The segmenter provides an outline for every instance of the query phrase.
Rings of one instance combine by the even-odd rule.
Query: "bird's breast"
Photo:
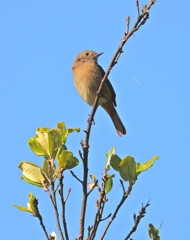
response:
[[[100,83],[102,79],[101,73],[99,70],[97,65],[93,63],[84,63],[79,66],[74,68],[73,70],[74,74],[74,83],[77,90],[80,95],[84,100],[86,102],[90,105],[93,105],[96,95],[96,93],[99,87]]]

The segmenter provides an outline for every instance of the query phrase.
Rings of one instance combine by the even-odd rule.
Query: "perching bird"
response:
[[[74,83],[76,88],[78,92],[85,102],[92,106],[94,103],[96,95],[102,79],[105,73],[102,67],[97,62],[99,56],[104,53],[97,53],[91,50],[85,50],[77,55],[73,64],[72,68],[74,75]],[[115,101],[116,96],[115,92],[109,80],[107,78],[104,83],[103,87],[100,93],[100,96],[98,104],[105,109],[111,118],[113,122],[119,136],[126,134],[126,130],[115,108],[116,104],[116,99]]]

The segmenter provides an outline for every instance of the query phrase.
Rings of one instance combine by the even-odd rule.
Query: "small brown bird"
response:
[[[104,53],[97,53],[91,50],[85,50],[77,55],[73,64],[72,68],[74,75],[74,83],[76,88],[78,92],[85,102],[92,106],[94,103],[97,92],[102,79],[105,73],[101,66],[97,62],[99,56]],[[100,94],[99,102],[98,102],[100,106],[104,108],[111,118],[113,122],[119,136],[126,134],[126,130],[114,106],[116,106],[116,99],[115,101],[116,96],[115,92],[109,80],[106,79]]]

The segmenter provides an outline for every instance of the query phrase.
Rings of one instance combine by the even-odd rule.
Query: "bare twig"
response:
[[[83,162],[83,156],[81,151],[79,149],[79,155]],[[81,143],[82,143],[82,142],[81,141]]]
[[[122,180],[120,178],[120,182],[123,190],[123,194],[125,194],[125,188]]]
[[[47,240],[51,240],[50,239],[46,230],[45,226],[43,222],[43,219],[39,211],[38,206],[38,201],[36,205],[35,204],[36,208],[36,216],[39,220],[40,221],[40,225],[41,225],[47,239]]]
[[[128,16],[126,20],[127,24],[126,31],[125,35],[127,35],[129,31],[130,21],[130,17]]]
[[[82,180],[79,179],[72,170],[70,172],[73,176],[74,177],[82,184],[83,184]]]
[[[83,157],[84,155],[83,164],[83,180],[82,184],[83,190],[82,205],[81,207],[80,224],[80,233],[81,239],[83,239],[84,233],[84,226],[86,210],[87,200],[88,197],[87,192],[87,187],[88,171],[88,147],[84,147],[83,150]]]
[[[145,206],[142,206],[141,210],[140,210],[138,215],[136,216],[135,214],[134,221],[134,225],[133,227],[125,239],[125,240],[129,239],[131,235],[135,232],[138,226],[138,225],[143,217],[144,217],[146,212],[146,208],[150,205],[149,203],[150,199]]]
[[[89,195],[94,189],[95,188],[98,186],[98,181],[97,179],[94,183],[94,184],[90,190],[87,194],[89,197]]]
[[[134,183],[131,185],[129,185],[127,190],[123,196],[121,200],[115,210],[112,216],[105,229],[100,239],[100,240],[104,240],[103,239],[105,236],[111,224],[116,217],[119,210],[123,204],[130,194],[132,190],[132,187]]]
[[[54,186],[54,181],[52,177],[53,175],[53,166],[52,161],[49,161],[48,168],[50,180],[50,182],[51,194],[48,188],[47,191],[48,195],[49,194],[51,201],[53,205],[55,214],[56,222],[60,236],[60,240],[65,240],[63,234],[60,223],[59,216],[58,207],[57,209],[56,193]]]
[[[64,230],[66,240],[69,240],[68,230],[67,229],[67,225],[65,211],[65,207],[66,201],[70,193],[70,192],[69,190],[66,198],[66,200],[64,200],[63,184],[63,175],[61,171],[59,174],[59,185],[60,187],[59,192],[61,200],[62,208],[62,218]]]
[[[136,8],[137,6],[138,18],[140,15],[139,2],[138,0],[137,0],[136,1]]]
[[[107,178],[107,172],[105,169],[104,175],[102,179],[102,189],[99,189],[100,194],[99,201],[97,201],[97,211],[95,216],[93,225],[88,239],[91,240],[95,239],[96,233],[98,229],[98,227],[101,221],[102,221],[106,219],[110,216],[110,214],[105,218],[103,219],[102,217],[104,209],[105,204],[107,201],[105,190],[105,186]]]
[[[64,201],[66,203],[71,191],[71,187],[70,189],[69,187],[67,195]]]
[[[56,194],[54,190],[54,184],[52,181],[51,188],[52,194],[50,194],[50,197],[54,207],[54,210],[56,218],[56,223],[59,231],[60,237],[61,240],[64,240],[63,232],[62,231],[59,218],[59,214],[57,206],[56,198]]]
[[[92,227],[93,226],[88,226],[88,239],[89,239],[90,234]]]
[[[54,191],[56,193],[59,187],[59,186],[58,184]]]
[[[110,217],[111,217],[112,214],[111,213],[106,217],[101,219],[100,221],[104,221]]]
[[[43,220],[41,216],[42,215],[38,216],[39,222],[40,220],[40,225],[41,225],[44,232],[46,236],[47,240],[49,240],[49,237],[44,224],[43,225]]]

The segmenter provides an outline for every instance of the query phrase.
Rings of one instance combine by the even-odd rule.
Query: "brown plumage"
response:
[[[105,73],[101,66],[97,62],[98,57],[103,53],[99,54],[91,50],[85,50],[77,55],[73,64],[72,68],[74,75],[74,83],[76,88],[78,92],[85,102],[92,106],[96,97],[96,93],[99,87],[101,81]],[[101,91],[101,95],[98,102],[100,106],[104,108],[111,118],[113,122],[119,136],[126,134],[126,130],[114,106],[116,106],[116,99],[115,101],[116,96],[115,92],[109,80],[107,78]]]

